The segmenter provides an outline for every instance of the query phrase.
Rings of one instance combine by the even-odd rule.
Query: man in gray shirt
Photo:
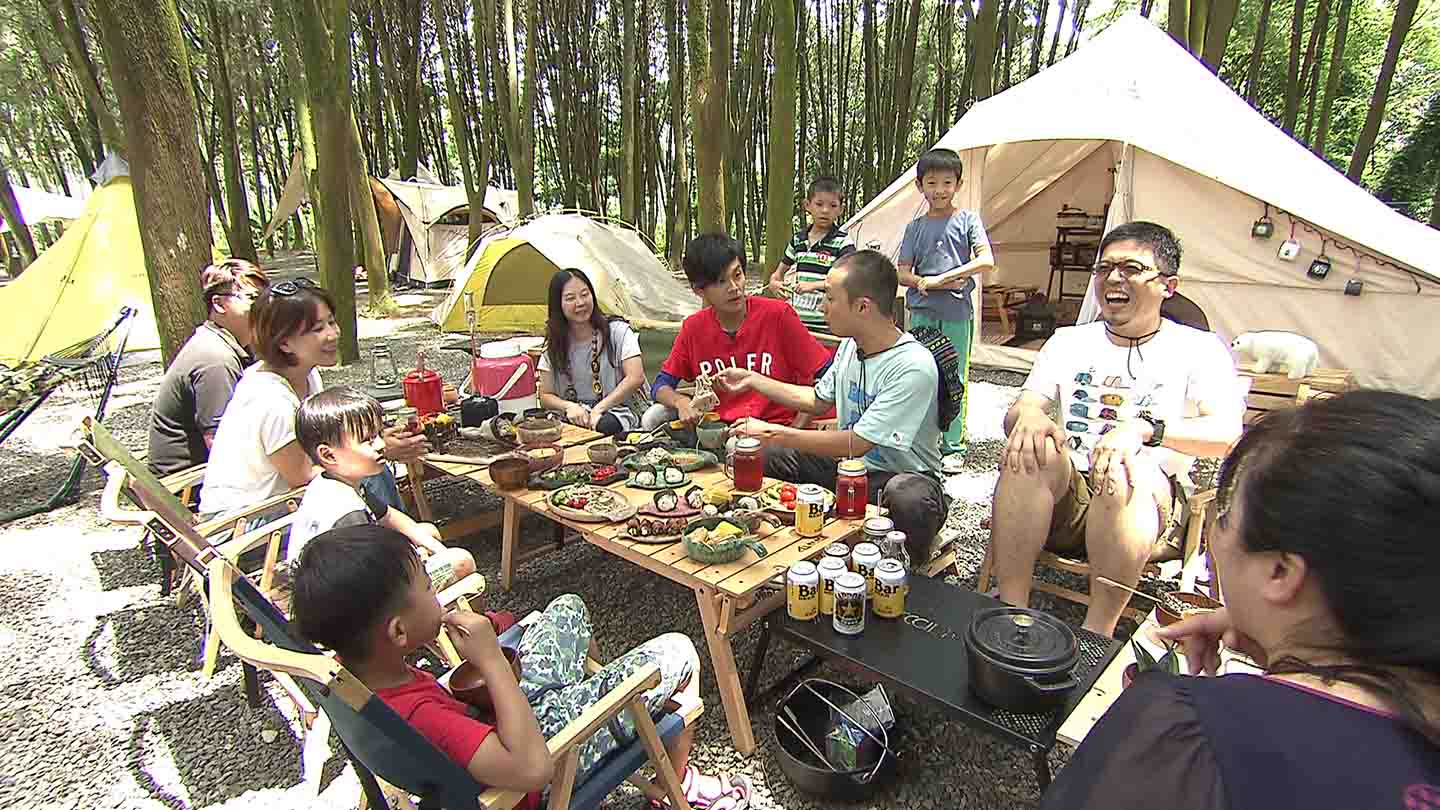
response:
[[[233,258],[205,268],[200,277],[208,316],[176,355],[164,376],[152,408],[148,441],[148,463],[153,473],[164,476],[207,462],[214,433],[244,368],[253,361],[247,348],[252,339],[249,315],[251,304],[269,284],[265,272],[248,261]]]
[[[752,390],[796,412],[820,415],[835,406],[838,418],[837,430],[827,431],[794,428],[745,418],[735,424],[737,435],[758,437],[766,447],[766,475],[786,481],[834,487],[839,459],[862,457],[868,472],[870,501],[888,507],[897,529],[907,534],[907,553],[921,572],[937,551],[935,540],[947,514],[940,474],[940,430],[938,422],[939,372],[933,354],[911,336],[895,327],[892,313],[897,285],[897,270],[883,254],[869,249],[840,259],[827,275],[824,307],[831,332],[847,338],[837,350],[833,362],[813,388],[783,383],[744,368],[728,368],[718,374],[716,385],[732,392]]]

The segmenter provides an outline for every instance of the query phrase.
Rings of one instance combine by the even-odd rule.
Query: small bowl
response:
[[[1178,615],[1167,609],[1163,605],[1157,605],[1156,612],[1158,623],[1162,626],[1168,626],[1190,616],[1215,610],[1224,606],[1220,602],[1202,594],[1185,592],[1177,592],[1172,595],[1187,606],[1182,615]]]
[[[602,465],[612,465],[616,463],[618,458],[618,447],[613,441],[603,440],[590,444],[587,449],[587,454],[591,462]]]
[[[564,457],[564,450],[558,446],[553,444],[527,445],[520,453],[528,462],[530,473],[535,474],[546,471],[561,464]]]
[[[454,697],[487,713],[494,712],[490,692],[478,669],[473,663],[465,661],[451,673],[449,682],[450,690]],[[509,647],[501,647],[502,652],[510,663],[512,671],[518,682],[521,672],[521,665],[518,651]]]
[[[531,473],[531,462],[528,458],[512,455],[503,457],[493,460],[488,469],[491,479],[500,490],[514,490],[523,488],[526,484]]]
[[[729,426],[717,419],[711,422],[708,418],[696,426],[695,430],[698,442],[701,448],[718,452],[724,446]]]
[[[546,418],[526,419],[516,425],[516,434],[521,444],[528,446],[537,445],[555,444],[561,439],[563,426],[557,421]]]

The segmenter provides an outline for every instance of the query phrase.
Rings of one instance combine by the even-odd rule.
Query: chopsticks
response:
[[[1103,576],[1096,574],[1095,579],[1104,584],[1124,590],[1130,593],[1141,597],[1157,605],[1164,605],[1163,600],[1159,598],[1120,583]]]

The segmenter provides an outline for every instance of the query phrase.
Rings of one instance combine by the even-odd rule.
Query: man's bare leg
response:
[[[993,499],[991,547],[1000,600],[1013,605],[1028,606],[1035,563],[1046,542],[1055,505],[1067,493],[1072,469],[1068,453],[1056,452],[1052,444],[1049,464],[1032,472],[1015,472],[1003,463]]]
[[[1134,588],[1149,558],[1160,529],[1159,502],[1172,496],[1169,481],[1154,462],[1136,460],[1131,462],[1134,489],[1126,503],[1099,482],[1092,482],[1093,489],[1086,525],[1086,546],[1092,569],[1090,588],[1091,598],[1083,628],[1102,635],[1111,636],[1131,596],[1123,590],[1097,582],[1093,576],[1100,575]]]

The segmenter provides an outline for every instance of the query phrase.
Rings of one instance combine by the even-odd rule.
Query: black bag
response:
[[[961,365],[959,353],[954,344],[939,328],[929,326],[913,329],[911,333],[915,340],[931,353],[937,365],[939,383],[937,412],[940,431],[945,431],[962,412],[964,401],[964,370]]]

